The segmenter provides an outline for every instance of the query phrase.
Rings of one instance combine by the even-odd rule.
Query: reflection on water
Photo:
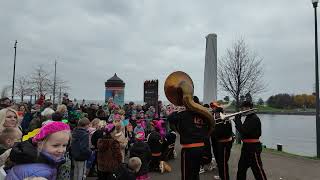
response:
[[[295,154],[307,156],[316,156],[316,123],[315,116],[291,115],[276,115],[258,114],[261,120],[262,126],[262,135],[261,140],[263,144],[270,148],[276,149],[278,143],[283,145],[283,151]]]

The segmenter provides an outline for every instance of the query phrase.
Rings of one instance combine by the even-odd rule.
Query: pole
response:
[[[14,100],[14,93],[15,79],[15,75],[16,61],[16,52],[17,44],[17,40],[15,41],[14,50],[15,48],[14,57],[14,65],[13,74],[12,89],[12,103]]]
[[[55,98],[56,84],[56,71],[57,61],[55,61],[55,66],[54,79],[54,83],[53,87],[54,85],[53,90],[53,104],[55,104]]]
[[[61,104],[62,90],[60,86],[59,97],[59,102],[58,100],[59,104]]]
[[[315,72],[316,90],[316,127],[317,151],[317,157],[320,158],[320,127],[319,110],[319,80],[318,55],[318,42],[317,25],[317,3],[313,3],[315,20]]]

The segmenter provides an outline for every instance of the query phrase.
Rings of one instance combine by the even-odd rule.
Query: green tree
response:
[[[294,97],[288,94],[284,93],[285,94],[277,94],[273,96],[270,96],[267,101],[267,103],[270,107],[286,109],[292,108],[294,105]]]
[[[257,104],[261,106],[264,105],[264,102],[262,98],[258,98],[260,99],[258,100]]]

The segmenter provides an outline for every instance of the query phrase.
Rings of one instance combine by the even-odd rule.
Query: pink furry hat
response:
[[[165,122],[162,120],[153,120],[151,123],[151,124],[156,130],[157,131],[160,133],[161,137],[164,137],[166,133],[166,131],[165,126],[164,128]]]
[[[49,135],[60,131],[66,131],[64,130],[70,131],[70,126],[62,122],[50,122],[41,127],[40,132],[32,139],[33,143],[36,143],[44,139]]]
[[[112,132],[115,128],[115,125],[112,123],[111,123],[105,126],[105,132],[108,134]]]

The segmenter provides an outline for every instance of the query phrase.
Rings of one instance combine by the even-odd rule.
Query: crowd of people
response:
[[[48,179],[69,179],[82,180],[89,176],[96,176],[99,180],[108,179],[150,179],[149,172],[153,171],[162,173],[171,171],[171,167],[166,161],[176,157],[174,146],[176,138],[175,132],[170,130],[166,118],[172,111],[171,106],[164,106],[159,102],[158,107],[137,105],[131,102],[122,107],[114,103],[111,98],[105,105],[89,104],[75,104],[67,98],[59,105],[52,104],[50,100],[45,100],[41,96],[35,104],[21,103],[12,103],[9,98],[0,99],[0,163],[2,175],[6,179],[22,179],[34,177],[40,177]]]
[[[156,107],[148,105],[141,105],[131,102],[122,106],[115,104],[111,98],[104,105],[90,104],[76,104],[67,98],[59,105],[55,105],[49,100],[45,100],[42,95],[35,104],[17,103],[12,103],[9,98],[0,99],[0,172],[2,179],[12,180],[17,179],[43,178],[51,180],[62,180],[67,179],[82,180],[91,176],[96,177],[100,180],[124,179],[128,180],[135,179],[139,180],[150,179],[149,172],[157,172],[161,173],[172,172],[168,160],[176,158],[175,143],[178,132],[180,136],[181,152],[181,174],[183,180],[199,180],[199,173],[212,170],[215,158],[219,174],[215,179],[229,180],[228,162],[234,138],[231,122],[219,118],[224,109],[216,102],[202,105],[212,113],[216,124],[214,133],[210,133],[207,121],[197,113],[185,107],[177,107],[173,105],[163,105],[160,100]],[[243,124],[240,115],[236,116],[235,121],[236,128],[242,134],[243,148],[238,168],[237,179],[246,179],[246,171],[251,166],[256,179],[266,179],[261,160],[261,144],[259,140],[261,133],[261,126],[259,118],[254,114],[248,116]],[[252,108],[252,103],[244,102],[243,108]],[[193,100],[200,105],[199,99],[195,96]]]

